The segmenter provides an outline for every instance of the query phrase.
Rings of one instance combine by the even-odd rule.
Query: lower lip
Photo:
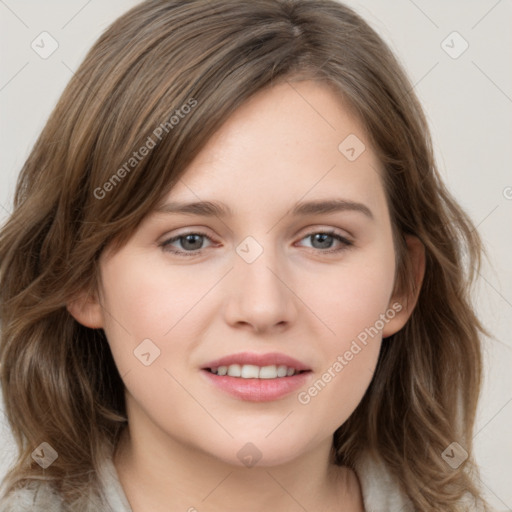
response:
[[[292,376],[272,379],[240,378],[216,375],[207,370],[201,370],[208,380],[220,389],[230,395],[246,401],[259,402],[264,402],[277,400],[286,396],[303,386],[311,374],[311,372],[305,372]]]

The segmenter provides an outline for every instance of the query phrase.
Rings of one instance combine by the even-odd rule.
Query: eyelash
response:
[[[201,255],[203,250],[202,249],[191,251],[184,251],[172,249],[169,249],[170,244],[183,238],[183,239],[190,235],[195,235],[206,238],[211,241],[214,241],[208,235],[202,232],[194,231],[190,231],[171,238],[159,244],[165,252],[168,252],[179,256],[188,257]],[[311,248],[315,251],[317,251],[323,254],[339,253],[354,245],[351,241],[332,230],[327,230],[325,231],[318,231],[312,232],[304,236],[301,240],[311,237],[317,234],[328,235],[339,241],[342,245],[342,247],[338,249],[328,249],[326,250]]]

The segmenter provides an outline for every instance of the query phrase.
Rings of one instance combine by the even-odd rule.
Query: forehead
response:
[[[302,198],[310,200],[335,196],[383,207],[384,193],[381,177],[381,166],[370,145],[362,125],[332,88],[324,83],[309,81],[285,82],[259,92],[237,110],[210,139],[203,149],[190,164],[182,178],[162,201],[195,201],[216,199],[230,205],[236,210],[265,206],[286,207],[288,202],[296,204]]]

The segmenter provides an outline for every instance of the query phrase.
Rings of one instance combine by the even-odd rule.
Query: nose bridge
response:
[[[241,322],[250,324],[259,330],[268,328],[284,322],[290,322],[294,315],[293,295],[284,283],[287,278],[283,275],[285,266],[282,261],[278,248],[270,244],[271,236],[258,238],[263,242],[258,241],[255,237],[249,236],[236,247],[236,259],[234,264],[233,275],[235,282],[234,290],[230,295],[230,300],[228,312],[230,322]]]
[[[271,237],[266,237],[263,243],[258,242],[254,237],[250,236],[240,243],[236,250],[238,257],[235,266],[235,272],[240,275],[244,295],[249,292],[253,296],[257,295],[268,300],[272,298],[276,299],[283,294],[282,284],[275,274],[279,272],[278,268],[282,268],[279,259],[278,249],[271,244]]]

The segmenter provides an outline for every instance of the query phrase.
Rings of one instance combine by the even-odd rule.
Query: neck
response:
[[[327,440],[313,450],[287,463],[265,467],[256,465],[250,468],[232,465],[174,439],[155,427],[151,430],[140,422],[131,422],[122,435],[114,456],[114,462],[120,480],[133,512],[180,510],[191,512],[225,512],[242,510],[252,512],[264,510],[293,511],[315,510],[325,512],[344,511],[348,512],[363,510],[359,487],[354,473],[347,468],[336,466],[329,463],[331,440]]]

